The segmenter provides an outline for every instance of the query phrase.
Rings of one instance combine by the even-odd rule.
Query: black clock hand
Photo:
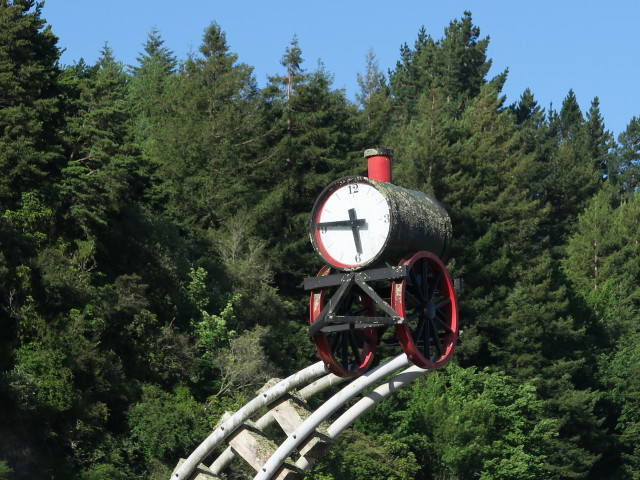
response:
[[[357,254],[362,254],[362,248],[360,235],[359,230],[359,226],[360,226],[357,222],[357,218],[355,209],[351,207],[348,211],[350,222],[356,248]],[[364,219],[361,220],[364,222]]]
[[[353,227],[354,225],[360,227],[366,224],[366,219],[355,219],[354,221],[350,220],[333,221],[327,222],[320,222],[315,224],[316,228],[329,227]]]

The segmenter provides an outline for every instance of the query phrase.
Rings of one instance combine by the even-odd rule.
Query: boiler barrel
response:
[[[452,227],[450,217],[444,208],[433,195],[400,187],[390,183],[369,180],[383,195],[388,201],[390,212],[390,230],[387,242],[380,256],[379,261],[395,264],[402,258],[418,251],[426,250],[435,254],[444,261],[447,259],[452,239]]]

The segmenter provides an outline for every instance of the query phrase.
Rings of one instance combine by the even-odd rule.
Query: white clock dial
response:
[[[339,268],[355,268],[366,264],[376,257],[384,247],[388,237],[390,228],[390,214],[389,205],[385,197],[372,185],[363,181],[352,181],[328,192],[325,198],[321,199],[312,219],[312,232],[318,252],[328,263]]]

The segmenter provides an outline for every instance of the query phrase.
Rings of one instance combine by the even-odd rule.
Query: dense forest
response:
[[[447,268],[466,285],[460,299],[463,340],[450,365],[414,383],[356,423],[309,476],[314,480],[509,479],[640,479],[640,194],[640,117],[633,117],[617,139],[606,129],[596,97],[584,113],[570,87],[559,109],[540,106],[528,89],[510,106],[501,93],[508,72],[489,78],[488,42],[467,12],[451,22],[439,39],[421,28],[415,40],[400,46],[396,67],[382,73],[372,52],[364,60],[356,102],[332,86],[332,75],[321,65],[307,69],[295,35],[264,89],[226,43],[224,30],[214,21],[204,32],[198,51],[180,60],[166,47],[158,30],[151,30],[134,66],[123,65],[105,45],[96,64],[61,65],[57,37],[34,0],[0,0],[0,479],[69,479],[74,480],[167,479],[179,458],[188,455],[211,430],[224,411],[239,408],[272,375],[287,375],[318,360],[307,335],[307,298],[301,282],[322,267],[308,242],[307,221],[315,197],[332,179],[364,171],[363,149],[380,146],[395,149],[394,184],[435,194],[451,214],[455,241]]]

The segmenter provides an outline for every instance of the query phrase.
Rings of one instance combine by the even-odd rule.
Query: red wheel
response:
[[[396,325],[396,334],[403,350],[414,364],[422,368],[438,368],[444,366],[450,359],[457,341],[458,327],[457,303],[453,283],[442,261],[433,252],[421,251],[405,258],[399,264],[409,266],[407,278],[393,282],[391,296],[391,306],[400,316],[406,319],[407,323]]]
[[[341,330],[329,331],[322,331],[313,335],[312,339],[320,357],[330,371],[339,377],[356,377],[363,374],[372,363],[377,343],[377,328],[366,328],[362,329],[350,328],[345,324]],[[375,316],[375,307],[371,298],[361,293],[355,288],[350,291],[341,306],[335,313],[339,316]],[[333,287],[310,291],[310,321],[312,325],[325,306],[325,301],[331,298],[338,287]],[[328,275],[332,269],[326,264],[316,276]]]

